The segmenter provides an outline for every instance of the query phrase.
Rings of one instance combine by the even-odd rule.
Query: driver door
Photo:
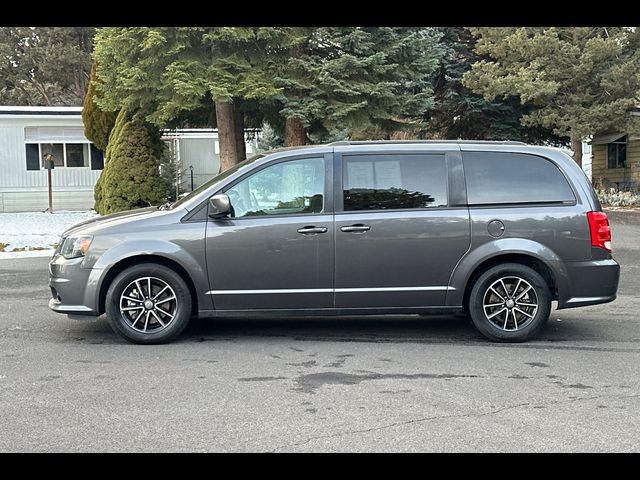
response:
[[[275,161],[247,175],[223,190],[231,199],[232,213],[229,218],[215,220],[208,219],[206,231],[206,253],[210,290],[216,310],[293,309],[320,309],[333,307],[334,248],[332,186],[332,154]]]

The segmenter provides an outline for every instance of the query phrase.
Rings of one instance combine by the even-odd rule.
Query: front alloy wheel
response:
[[[155,344],[171,342],[185,329],[191,315],[192,306],[189,288],[179,274],[164,265],[148,263],[128,267],[114,279],[107,292],[105,303],[108,321],[115,332],[131,342],[142,344]]]
[[[168,283],[161,279],[147,276],[136,279],[126,286],[120,297],[120,311],[122,316],[130,322],[130,328],[142,333],[149,333],[161,331],[169,326],[175,317],[177,310],[177,298],[175,292]]]

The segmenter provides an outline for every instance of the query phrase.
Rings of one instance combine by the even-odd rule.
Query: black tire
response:
[[[515,263],[505,263],[493,267],[484,272],[476,281],[472,288],[469,299],[468,311],[475,327],[488,339],[499,342],[522,342],[530,339],[538,334],[546,324],[551,310],[551,295],[546,281],[538,272],[527,266]]]
[[[183,278],[173,270],[163,265],[152,263],[145,263],[132,266],[123,271],[113,280],[106,294],[105,307],[108,321],[113,330],[128,341],[137,344],[160,344],[170,342],[180,335],[188,323],[191,316],[192,305],[191,294]],[[144,305],[144,298],[153,298],[164,286],[168,286],[158,299],[151,312]],[[139,281],[148,278],[151,286],[151,295],[147,295],[148,287],[147,281]],[[121,310],[121,301],[125,306],[131,310],[126,312]],[[121,298],[127,288],[127,297],[134,301]],[[139,289],[142,291],[141,299],[137,301]],[[144,318],[134,321],[139,314]],[[175,296],[175,301],[165,299]],[[144,319],[147,321],[142,332]],[[139,279],[138,285],[134,282]]]

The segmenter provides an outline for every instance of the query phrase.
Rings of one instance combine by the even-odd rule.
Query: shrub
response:
[[[102,215],[137,208],[160,204],[165,200],[167,189],[166,180],[159,175],[159,167],[163,152],[163,147],[158,130],[145,122],[141,114],[137,114],[130,118],[121,112],[111,133],[107,150],[107,162],[95,189],[96,211]]]
[[[621,191],[612,187],[606,188],[600,187],[595,189],[601,204],[613,207],[631,207],[640,206],[640,193],[629,191]]]
[[[94,210],[102,215],[107,210],[103,204],[103,180],[105,177],[105,171],[114,146],[117,142],[116,141],[124,125],[131,118],[125,110],[121,110],[118,114],[114,125],[109,134],[109,141],[106,147],[104,155],[104,168],[96,183],[94,190],[94,201],[95,199]]]
[[[89,85],[84,99],[82,115],[85,136],[98,148],[104,152],[107,147],[110,133],[113,128],[117,116],[117,112],[103,112],[95,102],[94,98],[96,94],[95,83],[99,81],[96,75],[96,64],[94,63],[92,67]]]

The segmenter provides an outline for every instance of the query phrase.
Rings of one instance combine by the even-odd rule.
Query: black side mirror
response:
[[[209,201],[208,216],[214,219],[219,219],[227,217],[228,215],[232,213],[232,208],[230,200],[228,195],[224,194],[218,194],[210,197]]]

